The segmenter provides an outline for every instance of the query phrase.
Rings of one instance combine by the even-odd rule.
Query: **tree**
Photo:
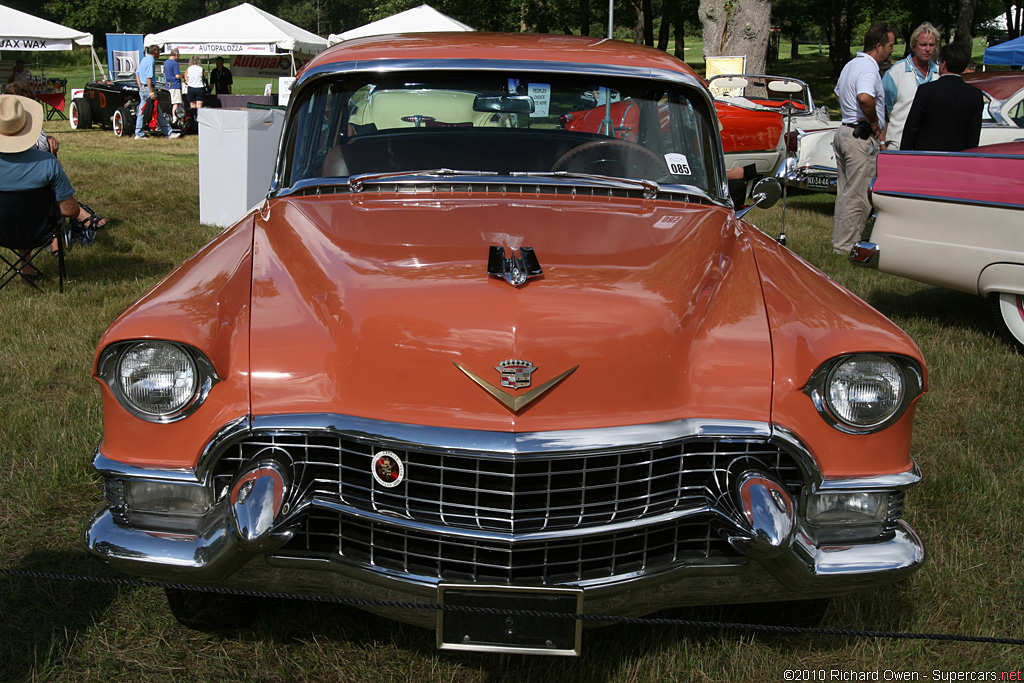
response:
[[[955,34],[955,42],[964,44],[969,47],[972,42],[972,29],[975,11],[975,0],[959,0],[958,4],[959,8]]]
[[[764,73],[769,35],[772,4],[771,0],[700,0],[699,9],[704,41],[704,57],[728,55],[746,57],[747,73]]]

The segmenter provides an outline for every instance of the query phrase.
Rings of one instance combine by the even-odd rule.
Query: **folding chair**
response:
[[[0,290],[18,276],[38,290],[42,291],[35,281],[39,277],[23,272],[31,263],[41,275],[49,279],[33,261],[41,253],[50,248],[53,241],[57,239],[58,249],[59,289],[62,293],[66,275],[65,266],[66,238],[63,227],[65,223],[50,187],[22,191],[0,191],[0,246],[14,254],[10,259],[0,252],[0,260],[8,266],[0,277]]]

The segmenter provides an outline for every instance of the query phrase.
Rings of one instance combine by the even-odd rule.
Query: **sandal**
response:
[[[70,220],[69,231],[67,245],[76,244],[83,246],[90,246],[94,243],[95,239],[96,230],[105,226],[109,220],[100,218],[91,208],[80,202],[80,207],[88,214],[87,218],[80,220],[76,218]]]

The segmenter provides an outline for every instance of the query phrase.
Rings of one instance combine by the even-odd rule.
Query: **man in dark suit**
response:
[[[951,44],[942,48],[940,60],[940,77],[935,81],[921,85],[916,94],[904,130],[900,150],[941,151],[958,151],[979,145],[984,98],[980,90],[964,82],[961,75],[970,59],[970,47],[962,44]]]

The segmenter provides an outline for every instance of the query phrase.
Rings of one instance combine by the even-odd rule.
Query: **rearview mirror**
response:
[[[525,95],[497,96],[479,95],[474,99],[473,110],[477,112],[512,113],[521,113],[526,114],[534,112],[534,103],[531,97]]]

